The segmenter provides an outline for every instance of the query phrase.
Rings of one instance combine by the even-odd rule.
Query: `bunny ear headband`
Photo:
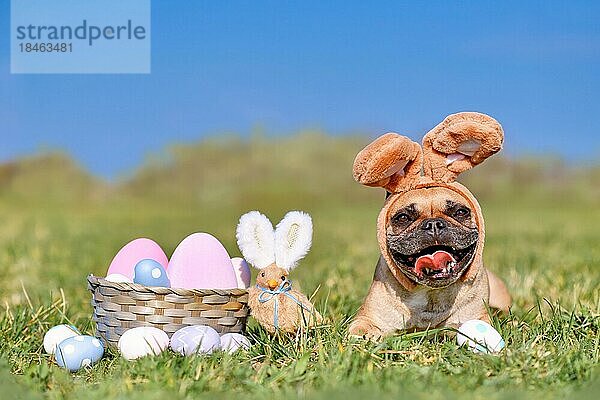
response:
[[[251,211],[240,218],[236,234],[238,245],[246,261],[258,269],[264,268],[274,263],[288,272],[297,266],[298,261],[308,253],[312,242],[312,220],[309,214],[299,211],[289,211],[274,230],[271,222],[266,216],[257,211]]]
[[[406,137],[395,133],[388,133],[375,140],[358,153],[354,161],[353,174],[356,181],[364,185],[385,188],[389,195],[378,219],[378,239],[381,251],[397,280],[408,289],[414,288],[414,284],[396,268],[392,268],[393,260],[388,251],[385,236],[385,228],[391,206],[402,194],[411,190],[432,187],[444,187],[459,193],[468,201],[476,212],[476,219],[480,232],[480,238],[476,253],[471,266],[481,262],[483,247],[484,229],[483,218],[478,202],[468,189],[454,181],[459,174],[476,166],[501,149],[504,136],[502,127],[496,120],[487,115],[474,112],[461,112],[447,117],[424,136],[422,146]],[[474,276],[477,271],[470,267],[463,276],[463,280],[467,280]]]
[[[496,120],[484,114],[473,112],[464,112],[448,116],[424,136],[422,147],[408,138],[395,133],[388,133],[380,137],[359,152],[354,162],[354,177],[359,183],[369,186],[377,186],[385,188],[390,193],[404,192],[431,181],[450,183],[454,181],[459,174],[476,166],[501,149],[503,141],[503,129]]]

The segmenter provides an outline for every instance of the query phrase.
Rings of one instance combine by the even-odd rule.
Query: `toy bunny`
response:
[[[321,321],[322,317],[304,294],[292,288],[292,283],[288,278],[289,273],[306,254],[310,248],[312,239],[312,220],[308,214],[298,211],[288,212],[274,230],[269,219],[257,211],[251,211],[240,218],[236,233],[238,245],[246,261],[259,270],[255,286],[249,289],[249,305],[252,316],[269,332],[274,334],[277,330],[294,334],[301,326],[311,326]]]

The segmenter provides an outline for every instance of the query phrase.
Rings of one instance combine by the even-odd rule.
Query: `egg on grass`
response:
[[[210,354],[214,351],[220,349],[221,345],[221,341],[218,332],[209,326],[201,325],[182,327],[171,336],[170,346],[172,350],[186,356],[197,354]]]
[[[43,346],[46,353],[50,354],[54,354],[57,346],[59,343],[68,338],[76,336],[81,335],[77,328],[72,325],[61,324],[53,327],[46,332],[43,339]]]
[[[99,339],[88,335],[79,335],[65,339],[59,343],[56,349],[55,358],[58,365],[72,372],[78,371],[79,369],[93,365],[101,359],[104,353],[104,348]]]
[[[239,350],[248,350],[251,346],[250,342],[244,335],[237,333],[227,333],[222,335],[220,339],[221,345],[221,349],[226,352],[233,353]]]
[[[472,351],[476,353],[492,354],[500,352],[505,347],[505,343],[500,334],[500,333],[489,324],[480,320],[470,320],[465,322],[459,327],[456,339],[459,346],[465,345]]]
[[[167,334],[163,331],[154,327],[137,327],[125,331],[118,342],[118,350],[125,359],[132,360],[149,355],[157,355],[163,352],[169,345],[169,339]]]

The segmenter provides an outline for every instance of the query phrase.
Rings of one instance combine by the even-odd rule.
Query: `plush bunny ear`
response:
[[[423,140],[424,164],[424,174],[434,180],[448,182],[454,181],[459,174],[476,166],[501,149],[504,135],[501,125],[494,119],[484,114],[473,112],[463,112],[448,116],[438,125],[426,134]]]
[[[261,269],[267,267],[275,262],[275,237],[272,224],[268,218],[257,211],[251,211],[241,216],[237,228],[236,234],[238,246],[243,255],[245,260],[256,268]]]
[[[304,257],[308,252],[311,246],[312,240],[312,220],[309,214],[299,211],[291,211],[286,214],[276,227],[275,236],[275,243],[276,265],[288,271],[296,267],[298,261]]]
[[[401,135],[394,133],[387,133],[371,143],[358,153],[354,161],[353,174],[356,181],[367,186],[377,186],[385,188],[389,192],[396,192],[399,188],[408,186],[420,177],[422,165],[422,151],[420,145]]]

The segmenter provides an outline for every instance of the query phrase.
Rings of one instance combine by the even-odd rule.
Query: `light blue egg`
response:
[[[58,365],[69,370],[69,371],[74,372],[84,367],[93,365],[102,358],[104,352],[104,348],[100,340],[94,337],[86,335],[80,335],[68,338],[59,343],[56,349],[55,357]]]
[[[164,287],[170,287],[171,285],[165,269],[159,262],[151,259],[144,259],[137,263],[134,269],[134,275],[133,282],[147,286]]]

